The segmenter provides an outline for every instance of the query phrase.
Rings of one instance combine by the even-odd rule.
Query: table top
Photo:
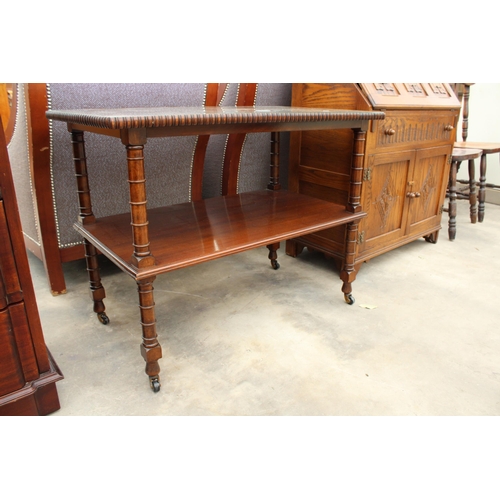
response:
[[[500,143],[490,142],[484,142],[469,141],[465,142],[454,142],[454,148],[473,149],[480,149],[487,154],[491,154],[500,152]]]
[[[232,107],[168,107],[146,108],[90,109],[48,110],[46,114],[47,118],[81,126],[116,130],[146,128],[214,127],[228,125],[246,126],[259,125],[279,125],[281,129],[288,124],[293,131],[293,124],[310,123],[323,123],[365,121],[385,118],[385,113],[374,111],[342,110],[315,108],[276,106]]]
[[[452,159],[456,161],[463,161],[471,159],[475,159],[480,157],[482,153],[482,149],[472,148],[466,148],[454,147],[452,151]]]

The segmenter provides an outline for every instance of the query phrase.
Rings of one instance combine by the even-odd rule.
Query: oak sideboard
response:
[[[449,175],[451,157],[460,107],[460,103],[448,83],[368,83],[364,84],[346,83],[298,83],[292,85],[292,105],[322,108],[377,110],[385,112],[386,120],[372,121],[368,129],[365,142],[361,191],[361,205],[367,216],[360,221],[355,259],[355,272],[369,259],[422,237],[431,242],[437,242]],[[351,162],[352,137],[343,130],[291,132],[289,186],[291,191],[342,204],[346,202],[349,170]],[[341,269],[343,264],[343,251],[346,235],[345,227],[336,227],[287,241],[287,255],[298,256],[305,247],[321,251],[334,258]]]

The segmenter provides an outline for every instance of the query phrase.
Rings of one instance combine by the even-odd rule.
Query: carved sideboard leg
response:
[[[425,236],[424,237],[425,241],[430,242],[428,243],[436,244],[438,240],[439,231],[437,231]]]
[[[294,240],[287,240],[286,243],[286,253],[287,255],[292,257],[296,257],[301,254],[303,250],[305,247],[304,245],[299,243]]]
[[[139,304],[143,337],[142,335],[141,353],[146,363],[145,371],[149,378],[151,387],[154,392],[158,392],[161,388],[159,375],[160,369],[158,361],[162,356],[162,352],[161,347],[158,341],[156,329],[156,322],[154,308],[153,282],[156,277],[137,281],[139,298]]]

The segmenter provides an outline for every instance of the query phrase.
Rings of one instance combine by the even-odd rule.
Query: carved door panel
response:
[[[360,223],[359,234],[358,254],[368,254],[381,248],[389,246],[404,236],[407,224],[407,213],[408,199],[404,195],[415,156],[415,150],[371,155],[367,159],[367,165],[364,171],[364,176],[362,192],[362,206],[367,215]]]
[[[414,167],[411,173],[411,182],[408,186],[409,212],[407,232],[410,235],[427,231],[432,232],[439,226],[449,172],[448,155],[450,150],[449,146],[437,147],[417,150]]]

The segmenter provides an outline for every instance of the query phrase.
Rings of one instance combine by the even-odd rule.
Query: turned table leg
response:
[[[103,301],[105,297],[105,290],[101,283],[100,273],[98,265],[97,252],[94,246],[86,240],[84,238],[84,245],[88,276],[89,276],[90,291],[90,295],[94,302],[94,309],[93,309],[101,323],[105,324],[109,324],[109,319],[105,312],[105,307]]]
[[[342,291],[344,294],[344,298],[347,303],[351,305],[356,301],[352,295],[352,287],[351,283],[354,281],[356,274],[354,265],[355,259],[357,239],[358,229],[358,222],[356,221],[348,224],[346,229],[345,254],[343,267],[340,273],[340,277],[343,282]]]
[[[469,182],[469,195],[470,213],[470,217],[471,223],[477,223],[477,195],[476,191],[475,170],[475,160],[471,158],[468,162]]]
[[[280,132],[271,132],[270,164],[270,179],[267,188],[272,191],[277,191],[281,189],[280,178]],[[280,247],[280,242],[267,245],[269,252],[268,257],[271,263],[272,268],[277,270],[281,267],[277,259],[277,252]]]
[[[457,189],[456,185],[457,173],[457,161],[452,161],[450,172],[449,187],[449,200],[448,213],[449,217],[448,228],[449,240],[454,241],[456,234],[456,225],[457,203]]]
[[[359,129],[353,129],[354,134],[353,157],[350,180],[348,203],[346,209],[353,213],[361,212],[361,195],[364,153],[366,137],[366,131]],[[356,249],[359,221],[353,221],[347,225],[346,230],[344,263],[340,273],[340,277],[343,282],[342,290],[345,300],[348,304],[353,305],[355,301],[352,295],[352,283],[355,279],[356,274],[355,265]]]
[[[141,318],[142,334],[141,354],[146,362],[146,366],[145,371],[149,378],[151,386],[154,392],[158,392],[161,388],[159,375],[160,369],[158,361],[162,356],[162,350],[157,338],[155,314],[154,309],[153,283],[155,277],[137,281],[139,298],[139,305]]]
[[[147,209],[146,185],[144,159],[143,153],[144,145],[127,145],[128,178],[130,199],[133,253],[131,257],[131,263],[138,268],[146,267],[154,264],[155,260],[150,250]]]
[[[86,159],[84,135],[83,131],[71,130],[73,158],[77,183],[77,189],[79,201],[79,222],[83,225],[96,222],[92,209]],[[101,283],[97,257],[97,250],[89,241],[84,240],[85,255],[90,288],[90,295],[94,303],[94,311],[97,315],[99,320],[104,324],[109,324],[109,319],[105,313],[105,307],[103,301],[105,297],[105,291]]]
[[[268,257],[271,263],[272,268],[276,270],[280,268],[280,264],[277,260],[277,251],[280,247],[280,243],[276,243],[268,245],[267,246],[267,247],[269,251]]]
[[[150,249],[148,225],[147,204],[144,153],[145,138],[139,134],[129,134],[126,139],[126,143],[129,187],[133,253],[131,257],[131,263],[139,269],[154,265],[155,261]],[[137,280],[142,331],[141,353],[146,363],[145,371],[149,378],[151,387],[155,393],[161,388],[159,375],[160,369],[158,361],[162,356],[162,350],[157,338],[154,306],[153,285],[156,275],[151,277]]]
[[[478,209],[478,222],[483,222],[484,218],[485,210],[486,186],[486,171],[487,165],[486,154],[483,152],[480,159],[480,174],[479,178]]]

